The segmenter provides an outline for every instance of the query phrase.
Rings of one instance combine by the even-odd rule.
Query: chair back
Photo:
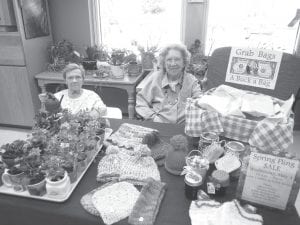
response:
[[[275,97],[284,100],[288,99],[293,93],[295,96],[299,95],[300,81],[300,58],[290,54],[286,53],[282,53],[282,57],[280,65],[276,84],[274,89],[269,89],[239,84],[227,82],[225,81],[227,69],[231,51],[231,47],[223,47],[215,50],[212,55],[209,59],[208,63],[207,80],[207,88],[208,90],[214,87],[216,87],[222,84],[246,90],[254,91]]]
[[[122,119],[122,112],[120,108],[114,107],[107,107],[107,112],[106,116],[103,117],[107,118],[120,119]]]

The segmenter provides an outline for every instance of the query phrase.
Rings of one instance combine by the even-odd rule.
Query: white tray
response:
[[[103,146],[104,145],[99,145],[101,146],[97,146],[97,150],[94,156],[85,169],[80,175],[75,182],[71,183],[71,187],[68,192],[64,195],[50,195],[46,193],[46,194],[42,196],[38,196],[32,195],[26,190],[21,192],[14,191],[14,189],[10,187],[6,187],[5,185],[0,186],[0,193],[10,195],[23,197],[28,198],[54,202],[63,202],[67,200],[71,195],[82,178],[98,154],[101,150]],[[112,129],[106,127],[105,132],[105,139],[110,136],[113,131]]]

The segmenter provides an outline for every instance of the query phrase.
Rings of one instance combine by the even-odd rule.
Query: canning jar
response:
[[[198,148],[199,151],[203,151],[206,147],[210,145],[214,142],[215,142],[219,141],[219,137],[217,133],[213,132],[205,132],[201,134],[200,137],[199,141]]]
[[[197,194],[201,187],[202,183],[202,179],[201,175],[200,175],[196,173],[187,173],[185,176],[184,183],[185,181],[185,193],[186,197],[190,200],[197,200]]]

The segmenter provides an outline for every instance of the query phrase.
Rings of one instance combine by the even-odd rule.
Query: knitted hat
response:
[[[154,224],[157,215],[159,210],[160,204],[164,196],[166,188],[166,184],[158,181],[153,180],[152,178],[148,178],[147,183],[142,189],[138,199],[135,204],[131,213],[129,216],[128,222],[133,225],[150,225]]]
[[[124,156],[123,155],[123,154],[116,153],[112,153],[112,154],[105,155],[99,162],[97,170],[98,171],[97,176],[97,181],[104,182],[112,181],[114,180],[118,180],[120,176],[120,166]]]
[[[196,201],[193,201],[190,206],[189,213],[192,225],[199,225],[197,224],[206,225],[219,225],[232,224],[255,225],[263,225],[263,220],[261,216],[257,214],[247,212],[239,203],[237,200],[229,201],[231,202],[226,202],[222,204],[213,200],[200,200]]]
[[[92,197],[92,201],[94,206],[99,213],[104,223],[109,225],[117,222],[129,216],[139,196],[139,192],[132,184],[125,182],[118,182],[120,183],[115,183],[95,192]]]
[[[174,175],[180,175],[183,170],[183,168],[186,164],[186,162],[185,158],[187,154],[188,148],[188,142],[186,137],[182,135],[174,135],[170,140],[170,144],[167,148],[167,152],[165,162],[165,169],[169,172]]]
[[[147,178],[152,178],[155,180],[160,181],[160,174],[158,170],[158,168],[153,158],[149,156],[142,157],[136,156],[129,156],[123,160],[120,167],[121,171],[120,172],[120,176],[119,180],[128,180],[133,181],[137,184],[140,180],[143,185]]]
[[[160,175],[156,164],[154,160],[151,156],[129,155],[121,151],[116,153],[109,154],[103,157],[99,162],[97,172],[97,181],[105,182],[113,180],[130,180],[136,183],[141,182],[139,183],[144,184],[145,180],[149,177],[151,177],[156,180],[160,181]]]

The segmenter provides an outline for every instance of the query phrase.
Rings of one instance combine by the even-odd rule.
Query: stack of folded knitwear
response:
[[[166,189],[166,184],[160,181],[160,173],[153,157],[153,153],[149,147],[156,141],[158,132],[152,129],[130,124],[122,124],[118,130],[109,139],[110,144],[107,148],[104,156],[99,162],[97,169],[97,181],[101,182],[101,186],[88,193],[81,198],[81,203],[85,210],[94,215],[100,216],[105,224],[112,224],[128,217],[128,222],[133,225],[138,224],[153,224],[157,214]],[[141,192],[136,186],[142,186]]]
[[[140,151],[141,148],[144,149],[148,147],[151,153],[151,156],[156,160],[164,158],[166,153],[164,149],[165,143],[159,138],[159,134],[158,130],[151,128],[141,126],[127,123],[123,123],[115,133],[114,133],[107,139],[108,143],[119,147],[128,151],[128,153],[135,154]]]
[[[136,225],[150,225],[154,224],[157,215],[166,190],[166,184],[148,177],[145,184],[140,191],[132,184],[125,181],[119,182],[113,182],[107,183],[96,189],[88,193],[81,198],[81,204],[87,212],[95,216],[101,217],[104,223],[110,225],[128,217],[129,224]]]

